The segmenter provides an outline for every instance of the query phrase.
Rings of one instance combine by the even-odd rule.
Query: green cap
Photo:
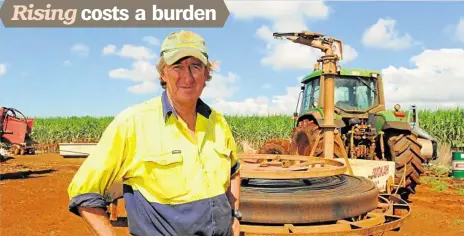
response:
[[[204,39],[200,35],[190,31],[182,30],[181,31],[172,33],[166,37],[161,46],[161,51],[160,55],[165,58],[164,59],[169,66],[184,57],[191,56],[198,58],[200,60],[206,65],[208,62],[207,48]]]

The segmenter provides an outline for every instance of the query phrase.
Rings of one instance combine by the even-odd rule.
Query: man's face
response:
[[[166,66],[164,70],[164,75],[162,79],[167,83],[166,87],[172,99],[178,102],[185,103],[192,103],[197,101],[201,94],[204,88],[209,73],[205,65],[198,59],[194,57],[188,57],[182,59],[171,65]]]

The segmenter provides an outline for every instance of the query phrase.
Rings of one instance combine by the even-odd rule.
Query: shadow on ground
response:
[[[0,162],[7,162],[7,161],[15,158],[8,156],[4,156],[0,155]]]
[[[53,169],[46,169],[44,170],[31,170],[14,172],[1,174],[0,176],[0,180],[14,179],[18,179],[35,178],[40,177],[40,175],[51,173],[57,171]]]

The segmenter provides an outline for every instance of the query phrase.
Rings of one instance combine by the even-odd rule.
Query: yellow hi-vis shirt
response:
[[[78,206],[107,208],[103,196],[106,189],[115,181],[122,179],[124,184],[124,196],[130,231],[133,235],[229,235],[232,221],[231,207],[227,200],[226,193],[230,184],[230,176],[239,171],[240,165],[237,159],[235,142],[230,128],[223,115],[211,108],[199,98],[197,105],[197,119],[194,137],[185,123],[175,113],[167,98],[166,91],[160,96],[133,106],[118,114],[106,129],[97,145],[78,170],[68,188],[70,200],[69,209],[76,215]]]

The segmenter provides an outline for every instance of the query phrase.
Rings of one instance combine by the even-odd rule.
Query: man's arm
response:
[[[131,134],[125,119],[122,115],[119,115],[108,125],[96,147],[83,163],[73,178],[68,188],[68,192],[70,200],[69,205],[69,210],[76,215],[81,216],[90,228],[98,235],[115,235],[109,220],[106,216],[106,202],[103,195],[110,185],[111,185],[117,180],[122,179],[126,172],[133,151],[129,138]]]
[[[240,173],[239,171],[237,172],[231,176],[231,179],[229,188],[227,192],[227,196],[230,204],[233,209],[239,210],[240,191],[241,181],[240,177]]]
[[[226,131],[228,138],[227,145],[230,150],[231,148],[231,174],[230,185],[227,192],[227,196],[230,204],[233,209],[239,210],[240,190],[241,184],[240,171],[241,167],[240,162],[237,155],[237,148],[236,143],[229,126],[227,126]]]
[[[99,235],[112,236],[116,235],[116,233],[113,228],[110,221],[109,220],[106,216],[106,211],[100,208],[91,208],[77,207],[78,211],[81,217],[82,217],[89,228],[94,234]]]

